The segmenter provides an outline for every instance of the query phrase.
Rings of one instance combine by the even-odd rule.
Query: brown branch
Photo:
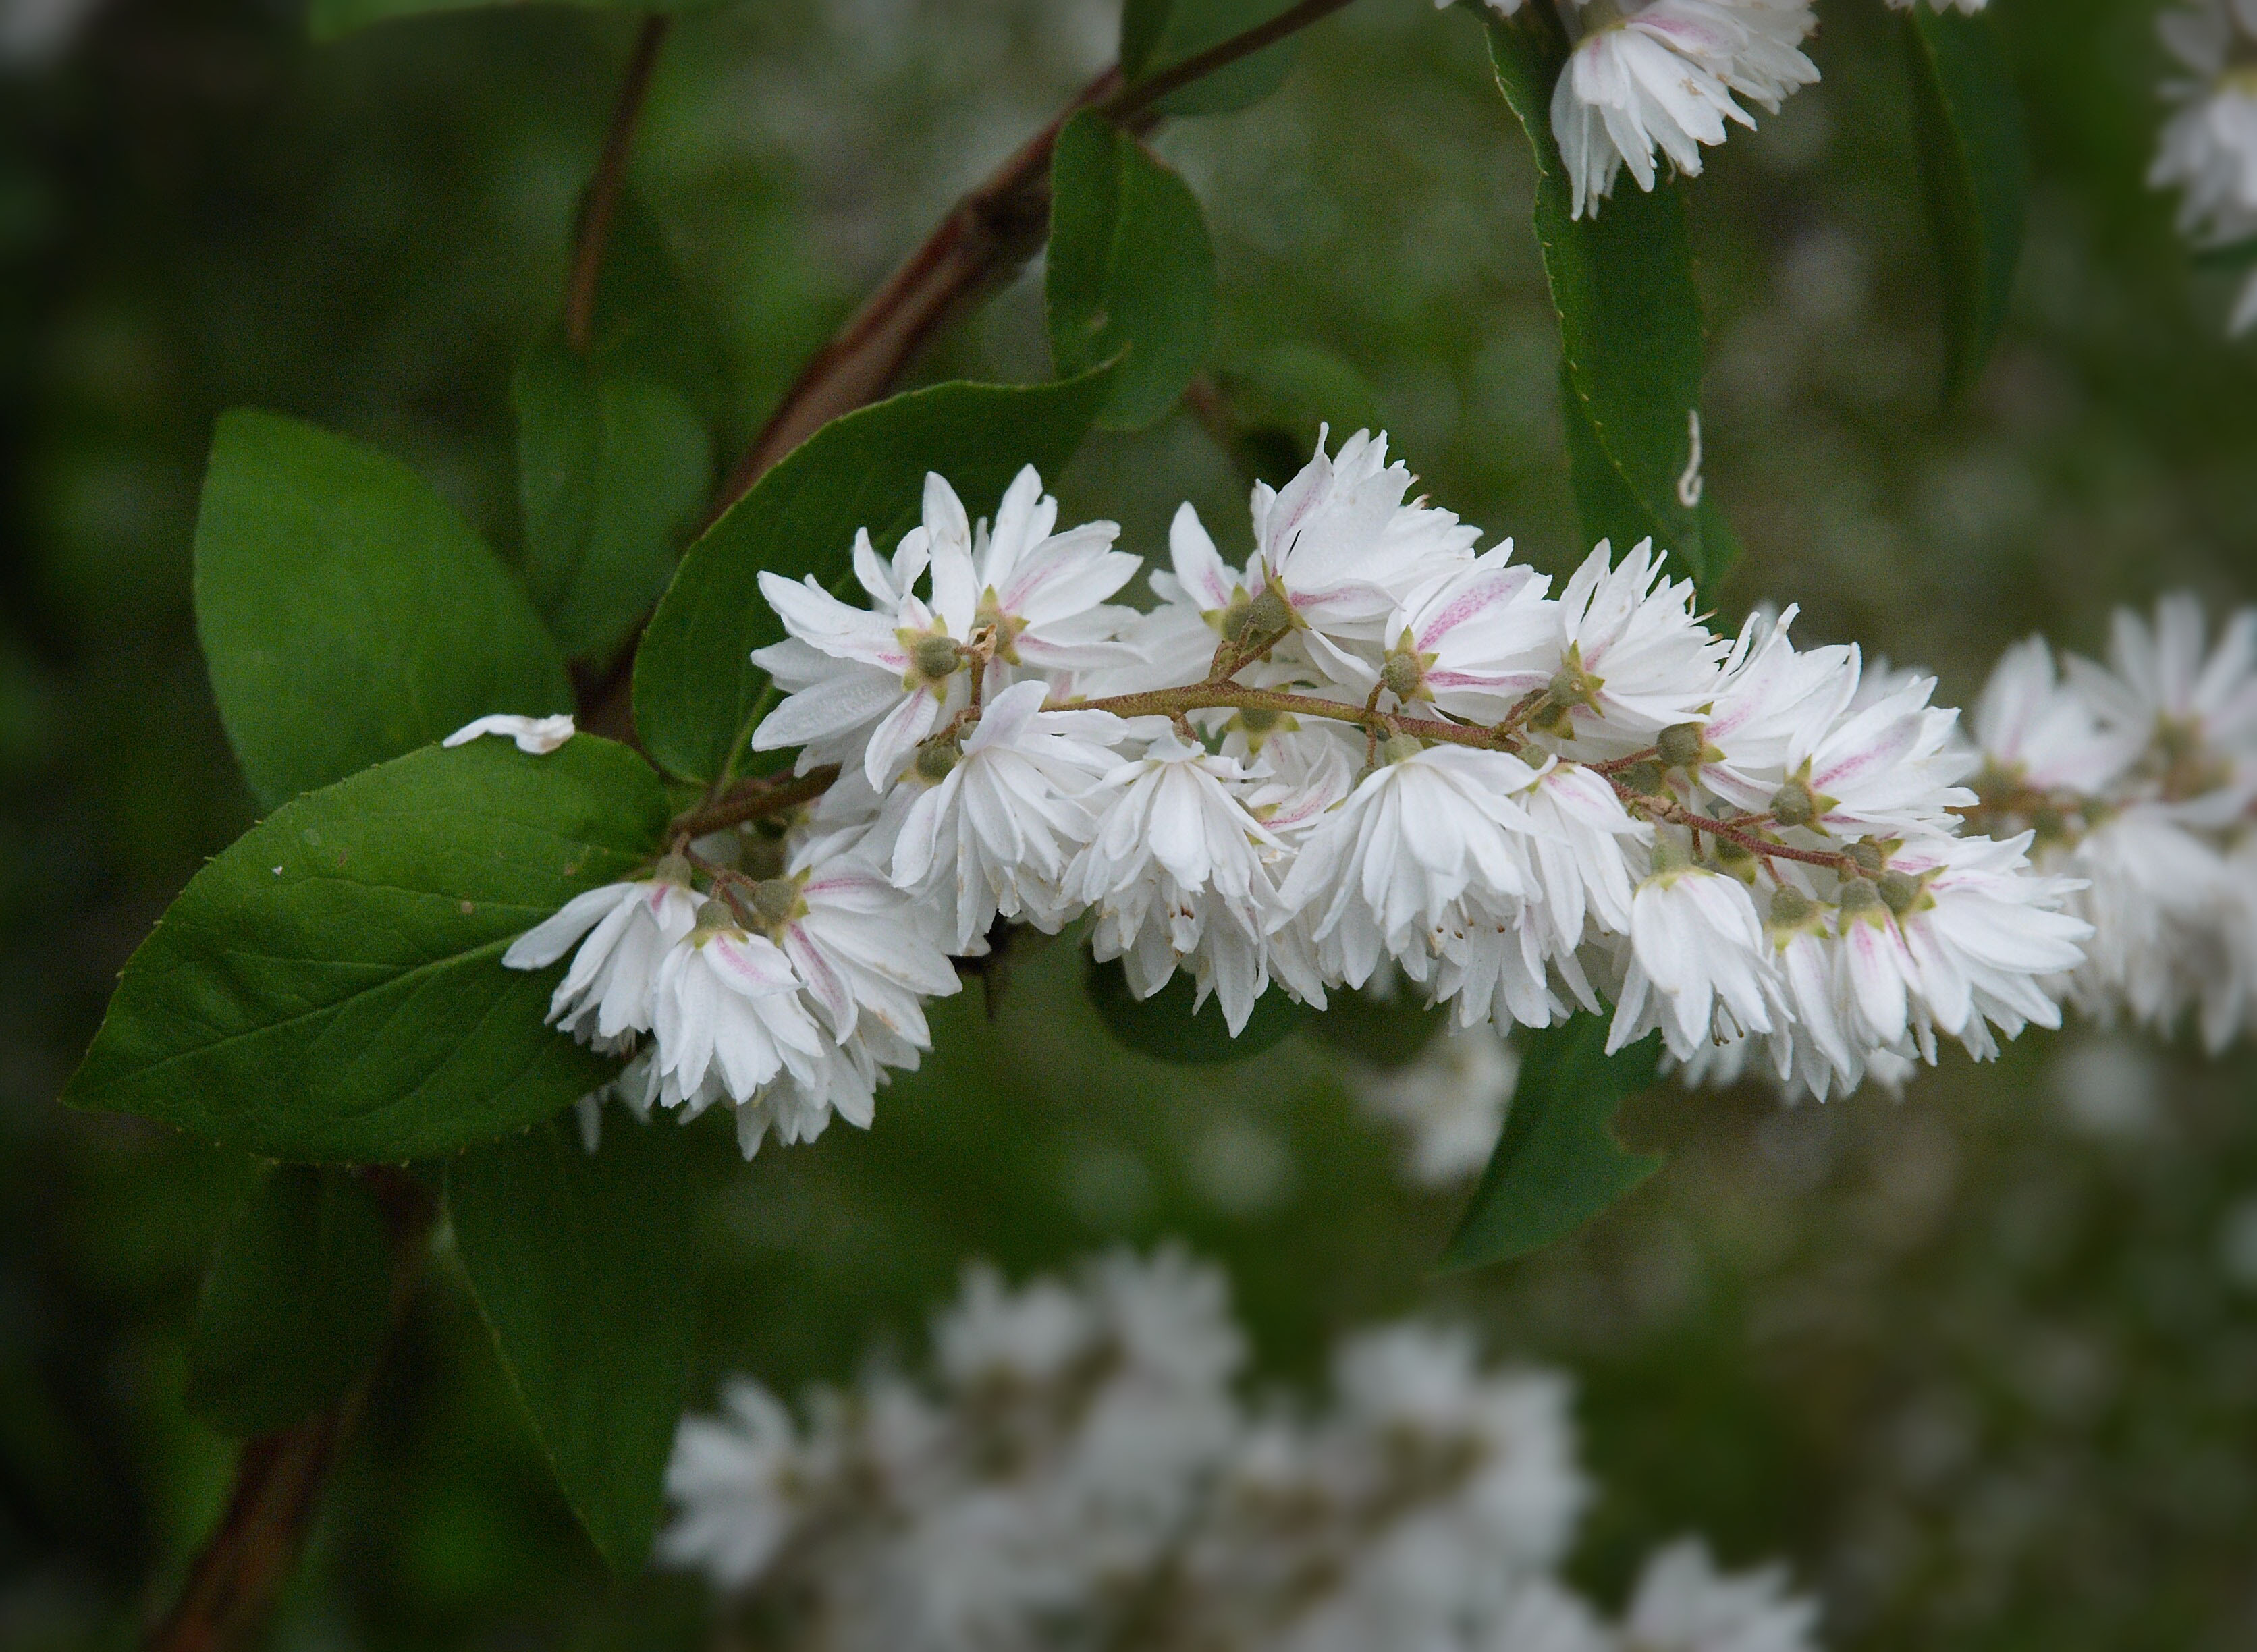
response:
[[[676,818],[670,830],[674,837],[696,837],[789,808],[822,795],[838,777],[839,768],[834,765],[818,767],[802,776],[782,780],[763,779],[753,781],[720,801]]]
[[[310,1530],[329,1470],[361,1413],[376,1366],[372,1366],[344,1396],[305,1423],[247,1441],[240,1451],[230,1494],[216,1525],[195,1558],[173,1608],[147,1633],[144,1652],[238,1652],[253,1646]],[[383,1207],[391,1232],[393,1267],[392,1322],[395,1333],[420,1281],[438,1203],[422,1184],[398,1171],[375,1166],[361,1172]]]
[[[1345,7],[1351,0],[1300,0],[1269,20],[1123,88],[1106,102],[1102,109],[1108,117],[1121,124],[1143,115],[1174,92],[1274,44]]]
[[[604,255],[622,184],[630,143],[672,19],[664,14],[646,17],[633,46],[614,106],[604,145],[581,214],[567,297],[565,320],[568,342],[576,352],[584,352],[589,346]]]

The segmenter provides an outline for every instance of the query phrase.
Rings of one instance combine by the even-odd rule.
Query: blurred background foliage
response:
[[[1627,1134],[1673,1150],[1671,1168],[1578,1239],[1525,1264],[1443,1281],[1430,1273],[1463,1195],[1410,1191],[1393,1142],[1351,1104],[1352,1051],[1378,1034],[1345,1017],[1241,1066],[1164,1069],[1123,1053],[1088,1010],[1070,946],[1025,958],[990,1021],[973,992],[941,1008],[938,1057],[882,1098],[876,1129],[764,1154],[679,1218],[682,1257],[711,1271],[694,1403],[733,1368],[788,1390],[921,1338],[926,1314],[974,1254],[1022,1274],[1097,1246],[1179,1236],[1228,1266],[1268,1381],[1306,1383],[1341,1329],[1405,1311],[1469,1317],[1499,1352],[1571,1368],[1601,1499],[1576,1569],[1610,1596],[1651,1543],[1695,1528],[1736,1563],[1787,1556],[1843,1648],[2245,1648],[2257,1634],[2257,1064],[2084,1028],[1821,1108],[1663,1089],[1632,1105]],[[216,1507],[233,1447],[183,1415],[183,1336],[209,1248],[254,1167],[157,1128],[53,1105],[124,956],[191,871],[252,817],[212,707],[191,631],[187,555],[202,460],[217,413],[249,402],[321,420],[408,458],[500,547],[519,543],[507,385],[516,352],[555,314],[575,198],[591,165],[632,22],[539,6],[428,18],[310,47],[294,0],[114,0],[71,32],[0,35],[0,1646],[126,1646]],[[1942,412],[1936,309],[1896,36],[1877,0],[1824,0],[1821,86],[1721,152],[1690,194],[1711,334],[1709,483],[1749,547],[1725,603],[1801,602],[1801,632],[1934,666],[1963,701],[2000,646],[2034,628],[2096,650],[2109,605],[2188,585],[2223,609],[2257,584],[2257,354],[2219,339],[2228,276],[2194,270],[2143,178],[2158,117],[2152,5],[2142,0],[1998,0],[2028,100],[2039,174],[2027,263],[2002,352],[1965,406]],[[1310,38],[1283,93],[1243,114],[1171,124],[1157,142],[1206,201],[1223,275],[1220,384],[1245,408],[1312,368],[1278,348],[1318,344],[1348,361],[1433,495],[1557,570],[1577,556],[1556,407],[1557,339],[1527,219],[1532,171],[1469,23],[1417,0],[1364,0]],[[631,174],[723,342],[731,371],[723,451],[738,450],[808,351],[948,204],[1109,59],[1117,14],[1105,0],[761,0],[687,18],[667,51]],[[279,1648],[697,1647],[708,1637],[696,1590],[662,1576],[612,1585],[549,1483],[454,1267],[442,1253],[348,1456],[274,1635]],[[1228,544],[1245,529],[1242,461],[1185,413],[1144,434],[1094,438],[1060,486],[1068,513],[1114,515],[1147,554],[1186,493]],[[1029,278],[940,341],[922,375],[1029,378],[1046,371],[1037,281]]]

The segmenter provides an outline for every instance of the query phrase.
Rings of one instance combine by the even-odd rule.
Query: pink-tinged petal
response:
[[[553,964],[622,902],[633,900],[634,886],[626,884],[612,884],[585,892],[573,898],[554,914],[516,938],[505,953],[503,962],[506,968],[534,971]]]
[[[742,997],[754,998],[795,991],[802,985],[788,957],[764,936],[723,934],[713,935],[704,943],[707,964],[718,979]]]
[[[930,687],[920,687],[909,694],[874,729],[865,752],[864,773],[872,787],[882,794],[901,773],[919,743],[930,734],[939,717],[939,702]]]
[[[1218,611],[1226,609],[1242,581],[1224,562],[1193,507],[1186,502],[1178,507],[1170,528],[1170,549],[1174,573],[1185,589],[1204,611]]]
[[[847,605],[809,581],[800,584],[764,570],[759,576],[761,593],[792,634],[829,655],[877,666],[900,673],[907,670],[909,661],[889,618]]]

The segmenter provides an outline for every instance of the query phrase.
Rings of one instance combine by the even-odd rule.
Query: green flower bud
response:
[[[1692,768],[1700,766],[1706,747],[1704,725],[1688,722],[1665,728],[1657,738],[1657,746],[1660,760],[1666,767]]]
[[[1274,732],[1285,714],[1269,709],[1244,709],[1238,712],[1235,719],[1240,728],[1247,733],[1258,736]]]
[[[1869,877],[1878,877],[1886,869],[1886,858],[1879,845],[1870,839],[1862,839],[1848,846],[1846,852],[1852,862]]]
[[[1269,638],[1280,636],[1292,628],[1293,614],[1289,601],[1273,586],[1255,598],[1247,610],[1244,635],[1254,638]]]
[[[1652,872],[1659,874],[1688,869],[1692,864],[1689,849],[1672,834],[1665,831],[1658,831],[1653,843],[1651,856]]]
[[[1386,688],[1401,699],[1409,699],[1419,692],[1424,681],[1424,667],[1415,654],[1399,652],[1388,654],[1383,669],[1382,679]]]
[[[1715,840],[1715,857],[1720,865],[1732,866],[1752,864],[1755,859],[1754,851],[1733,839],[1718,837]]]
[[[1799,929],[1810,923],[1817,915],[1818,907],[1811,898],[1792,886],[1781,885],[1774,890],[1769,907],[1769,921],[1772,927],[1781,929]]]
[[[696,928],[702,929],[732,929],[739,927],[737,914],[725,901],[717,898],[709,898],[697,907],[695,916]]]
[[[682,888],[690,888],[693,883],[692,868],[685,857],[678,853],[669,852],[660,858],[652,873],[654,880],[669,883]]]
[[[753,896],[753,907],[761,919],[770,925],[780,924],[789,918],[797,904],[799,893],[797,882],[789,879],[775,878],[763,880],[755,886]]]
[[[914,762],[914,770],[920,779],[930,783],[936,783],[945,778],[961,759],[961,748],[953,735],[930,740],[919,746]]]
[[[1770,812],[1780,824],[1792,827],[1809,826],[1820,813],[1815,796],[1808,784],[1799,779],[1789,779],[1774,794],[1770,801]]]
[[[1918,905],[1924,890],[1922,880],[1914,875],[1900,871],[1891,870],[1882,873],[1875,884],[1880,898],[1893,914],[1900,918],[1906,916]]]

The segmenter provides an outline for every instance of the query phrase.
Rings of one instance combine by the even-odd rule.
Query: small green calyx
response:
[[[1774,890],[1770,902],[1768,921],[1774,931],[1800,931],[1815,925],[1821,911],[1816,902],[1799,889],[1788,885],[1781,885]]]
[[[1397,651],[1387,655],[1381,675],[1384,687],[1401,701],[1424,697],[1425,667],[1420,656],[1412,652]]]
[[[1598,709],[1595,696],[1604,680],[1583,670],[1578,645],[1570,644],[1563,667],[1553,676],[1530,720],[1532,728],[1559,738],[1572,738],[1574,731],[1572,712],[1578,705],[1595,712]]]
[[[1778,822],[1787,827],[1808,827],[1815,822],[1821,812],[1817,798],[1807,782],[1800,778],[1790,778],[1773,794],[1768,809]]]
[[[1291,630],[1294,624],[1293,611],[1290,604],[1276,586],[1272,585],[1253,599],[1247,610],[1242,639],[1277,639]]]
[[[954,734],[947,734],[927,742],[918,747],[913,766],[916,776],[930,783],[937,783],[951,773],[961,759],[961,747]]]
[[[944,680],[959,669],[962,663],[962,650],[954,639],[943,634],[926,634],[917,638],[910,647],[912,667],[916,675],[928,682],[937,682]]]
[[[691,887],[693,883],[692,868],[687,858],[680,853],[671,851],[661,858],[653,870],[651,880],[668,884],[684,889]]]
[[[1249,735],[1264,736],[1278,730],[1281,724],[1292,721],[1288,714],[1270,709],[1250,708],[1240,710],[1234,720],[1240,729]]]
[[[1651,871],[1655,877],[1688,871],[1693,865],[1689,849],[1671,834],[1658,831],[1651,852]]]
[[[1667,767],[1690,769],[1698,767],[1704,759],[1706,750],[1703,724],[1687,722],[1663,729],[1657,738],[1657,749],[1660,762]]]
[[[1844,920],[1877,917],[1882,904],[1882,898],[1875,884],[1869,879],[1859,877],[1844,881],[1837,893],[1836,903]]]
[[[1399,733],[1390,737],[1385,743],[1382,752],[1383,761],[1390,766],[1418,757],[1426,749],[1426,743],[1415,736]]]
[[[735,929],[740,927],[737,914],[725,901],[716,898],[710,898],[700,904],[694,917],[697,930],[708,932]]]
[[[1641,796],[1659,796],[1665,794],[1666,784],[1666,774],[1660,764],[1650,759],[1631,765],[1621,773],[1621,780]]]
[[[1849,845],[1846,853],[1852,863],[1869,878],[1878,878],[1886,869],[1886,856],[1880,844],[1867,837]]]
[[[1883,872],[1876,881],[1876,887],[1880,898],[1893,914],[1900,919],[1904,918],[1921,905],[1925,893],[1925,880],[1920,877],[1904,872],[1893,870]]]
[[[754,887],[752,901],[754,911],[764,922],[771,927],[782,925],[793,916],[799,904],[799,887],[796,880],[782,878],[763,879]]]
[[[1737,840],[1720,837],[1714,840],[1713,858],[1721,869],[1751,886],[1756,875],[1757,861],[1754,851]]]

